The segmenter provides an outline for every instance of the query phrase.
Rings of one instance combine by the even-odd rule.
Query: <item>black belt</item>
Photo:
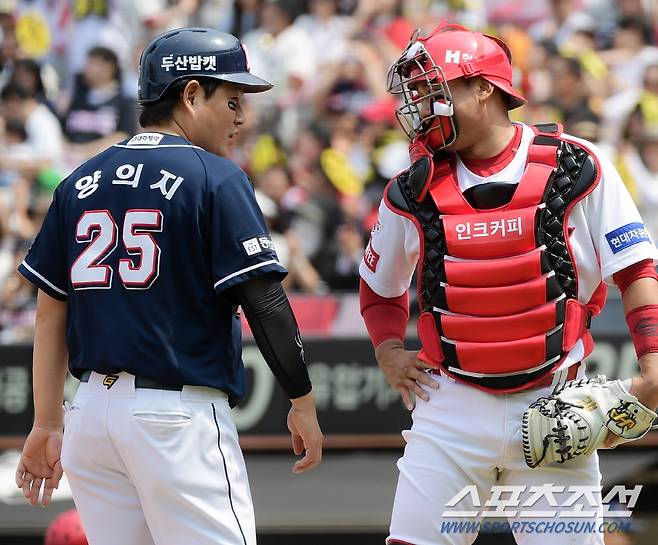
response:
[[[183,386],[174,385],[161,383],[157,381],[143,377],[135,376],[134,383],[135,388],[154,389],[159,390],[182,391]],[[88,382],[92,371],[88,370],[82,373],[80,377],[80,382]],[[104,384],[109,388],[115,381],[110,381],[107,385],[104,378]],[[115,377],[115,380],[119,378],[118,375],[104,375],[104,377]]]

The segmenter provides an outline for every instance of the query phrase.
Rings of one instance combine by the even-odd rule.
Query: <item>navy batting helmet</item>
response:
[[[269,90],[272,84],[250,73],[247,57],[244,47],[236,37],[230,34],[206,28],[185,28],[168,31],[154,38],[142,52],[140,62],[138,99],[141,104],[152,103],[160,99],[172,83],[184,78],[197,77],[210,78],[231,83],[242,87],[244,92],[253,93]]]

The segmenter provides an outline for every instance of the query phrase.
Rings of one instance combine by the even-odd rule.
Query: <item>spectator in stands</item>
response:
[[[323,289],[322,279],[307,257],[296,233],[289,229],[289,214],[282,214],[282,207],[291,186],[290,174],[285,167],[274,165],[263,172],[257,179],[256,199],[266,220],[279,260],[289,273],[283,283],[284,287],[288,290],[298,290],[306,292],[317,293]]]
[[[3,147],[4,152],[11,160],[4,169],[0,170],[0,215],[6,219],[6,233],[13,233],[22,238],[27,239],[31,237],[36,227],[29,219],[28,211],[31,193],[32,180],[25,177],[21,169],[13,170],[10,165],[27,163],[31,160],[33,152],[27,142],[27,134],[24,124],[17,120],[10,120],[5,123]]]
[[[553,56],[549,61],[549,72],[552,83],[548,105],[555,109],[559,119],[564,125],[565,132],[577,136],[591,140],[598,140],[598,127],[599,117],[592,109],[589,102],[589,95],[583,77],[581,65],[577,59],[558,56]]]
[[[0,344],[30,342],[33,336],[33,329],[36,310],[36,303],[35,290],[16,270],[28,249],[28,244],[24,241],[13,241],[14,250],[9,274],[0,290]]]
[[[332,63],[340,62],[346,54],[348,50],[347,38],[351,25],[349,18],[338,14],[338,0],[310,0],[309,5],[310,13],[302,15],[296,19],[294,26],[302,28],[309,36],[313,36],[312,46],[314,46],[318,69]]]
[[[649,63],[645,69],[642,86],[632,86],[607,98],[602,105],[603,118],[601,122],[601,130],[604,140],[605,150],[614,157],[618,148],[623,145],[623,140],[635,140],[642,136],[645,126],[658,122],[658,84],[658,60],[653,63]]]
[[[385,71],[416,27],[433,27],[438,19],[485,28],[509,41],[520,69],[516,76],[531,102],[517,113],[519,121],[535,123],[561,116],[567,132],[596,140],[619,161],[622,174],[644,213],[646,223],[658,238],[657,166],[654,158],[658,151],[658,51],[653,46],[658,15],[654,0],[543,0],[539,2],[470,0],[445,2],[422,0],[102,0],[78,3],[68,19],[56,16],[68,0],[20,0],[11,6],[0,1],[0,86],[2,92],[0,136],[0,290],[11,280],[17,245],[28,244],[41,219],[35,198],[62,179],[61,155],[73,162],[135,131],[135,112],[125,97],[136,95],[136,68],[140,50],[152,34],[174,26],[191,24],[219,28],[245,37],[252,66],[276,84],[273,92],[253,103],[246,96],[244,108],[252,110],[241,128],[233,158],[247,171],[265,196],[263,208],[290,272],[286,287],[314,293],[350,287],[365,233],[372,227],[385,182],[408,165],[408,150],[394,118],[395,100],[391,102],[382,85]],[[58,61],[59,87],[52,85],[41,58],[29,58],[30,52],[16,39],[14,26],[22,14],[35,6],[58,26],[51,26],[50,61]],[[63,123],[72,146],[63,147],[60,127],[46,107],[49,98],[63,114]],[[20,312],[6,315],[20,323]]]
[[[530,28],[529,32],[532,38],[536,41],[549,40],[558,48],[564,45],[571,38],[573,33],[578,29],[579,23],[579,19],[582,14],[579,4],[577,0],[550,0],[551,16],[538,22]]]
[[[139,15],[150,36],[154,36],[171,29],[189,26],[190,19],[198,8],[199,0],[142,0],[139,2],[135,2]]]
[[[619,172],[634,198],[640,212],[654,240],[658,240],[658,121],[655,124],[645,127],[644,132],[633,140],[624,145],[618,159]]]
[[[25,143],[29,149],[29,156],[17,158],[10,156],[5,148],[0,155],[0,170],[12,170],[18,173],[26,179],[32,180],[44,170],[57,167],[60,163],[63,150],[63,140],[59,122],[52,112],[43,104],[39,103],[30,90],[17,83],[9,83],[2,91],[0,98],[2,102],[2,116],[8,121],[23,123],[27,137]]]
[[[631,88],[641,87],[646,66],[658,62],[658,49],[653,46],[653,38],[651,26],[641,17],[626,16],[619,19],[614,38],[613,49],[601,52],[601,56],[611,69],[611,82],[613,90],[620,91]]]
[[[245,36],[249,32],[258,28],[260,24],[260,17],[262,4],[262,0],[236,0],[234,4],[234,15],[232,24],[229,30],[231,33],[239,37]]]
[[[55,106],[51,101],[47,95],[41,71],[41,65],[33,59],[20,59],[15,62],[13,72],[11,76],[11,81],[19,84],[27,89],[37,101],[45,105],[55,113]],[[50,71],[54,70],[50,66]]]
[[[243,41],[249,52],[252,69],[274,84],[272,91],[258,101],[260,109],[261,119],[267,129],[278,128],[277,135],[284,143],[290,144],[290,138],[299,131],[301,123],[301,109],[308,100],[309,91],[318,75],[313,40],[303,29],[292,24],[301,10],[301,4],[296,0],[265,0],[261,13],[261,27],[246,34]]]
[[[360,214],[353,214],[350,218],[346,212],[350,207],[359,206],[359,200],[352,198],[347,198],[342,202],[343,214],[347,216],[336,230],[335,236],[329,240],[326,250],[320,253],[315,261],[320,275],[330,290],[344,290],[357,291],[359,284],[359,277],[358,268],[363,256],[366,234],[359,218]]]
[[[9,80],[13,72],[14,61],[19,57],[19,48],[15,33],[15,23],[13,15],[10,10],[5,7],[0,10],[0,88],[5,86]]]
[[[630,141],[636,141],[643,136],[647,129],[653,127],[658,126],[658,62],[647,66],[645,71],[643,83],[643,88],[638,89],[638,91],[635,105],[630,114],[625,129],[625,138]]]
[[[409,167],[408,140],[403,135],[398,124],[396,115],[397,101],[390,97],[373,101],[363,109],[360,116],[362,125],[362,135],[361,139],[371,159],[372,169],[372,175],[369,179],[365,189],[367,201],[377,209],[385,186],[396,174]],[[365,218],[365,228],[369,230],[375,222]]]
[[[347,46],[348,52],[340,63],[335,63],[327,66],[319,74],[313,100],[316,116],[321,117],[328,113],[338,113],[349,112],[358,116],[367,105],[375,99],[387,99],[387,94],[381,83],[381,78],[385,78],[385,69],[381,58],[371,42],[363,40],[353,40]]]
[[[124,95],[121,83],[121,72],[117,56],[112,50],[102,47],[95,47],[89,51],[85,68],[77,79],[70,107],[64,116],[65,133],[79,159],[84,160],[98,153],[104,148],[125,138],[135,132],[137,114],[132,100]]]

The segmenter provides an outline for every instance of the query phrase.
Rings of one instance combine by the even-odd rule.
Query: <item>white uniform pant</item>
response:
[[[256,545],[254,512],[246,471],[226,395],[217,389],[185,386],[181,392],[135,388],[133,376],[123,372],[109,389],[103,385],[104,376],[93,372],[88,382],[81,383],[72,405],[65,411],[65,430],[61,460],[90,545]]]
[[[508,523],[518,545],[603,545],[603,535],[597,532],[601,522],[601,497],[598,491],[592,495],[598,505],[591,507],[591,499],[582,498],[570,507],[560,507],[575,495],[567,489],[574,486],[601,486],[597,455],[577,458],[564,464],[552,464],[546,468],[530,469],[524,461],[521,432],[523,413],[532,402],[552,391],[551,387],[504,395],[489,394],[470,386],[457,383],[447,377],[434,375],[441,388],[430,391],[430,402],[417,401],[411,429],[403,432],[407,447],[397,465],[400,472],[391,521],[389,542],[400,542],[413,545],[469,545],[478,537],[476,528],[449,526],[451,522],[466,521],[492,525],[497,521],[499,529]],[[549,484],[565,487],[565,493],[555,493],[555,502],[542,494],[533,506],[516,508],[517,514],[512,517],[463,518],[443,515],[445,510],[480,512],[496,508],[484,505],[492,496],[492,486],[520,485],[526,487],[519,497],[521,506],[532,497],[530,487]],[[567,531],[547,533],[547,523],[572,523],[571,529],[583,528],[583,522],[594,523],[596,530],[576,533]],[[477,494],[470,494],[452,508],[446,504],[467,486],[474,486]],[[520,517],[522,510],[557,511],[556,516]],[[579,506],[593,514],[588,517],[562,517],[559,513],[576,510]],[[500,511],[514,511],[513,507],[502,507]],[[531,532],[529,522],[535,523],[535,531]],[[512,495],[506,492],[501,497],[506,500]]]

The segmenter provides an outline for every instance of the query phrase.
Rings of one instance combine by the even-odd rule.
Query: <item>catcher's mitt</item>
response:
[[[642,437],[651,429],[656,413],[643,405],[636,397],[628,392],[620,380],[607,381],[605,376],[600,375],[595,378],[570,381],[547,397],[540,398],[524,412],[522,430],[524,455],[527,465],[532,468],[554,462],[563,463],[578,456],[591,454],[595,450],[603,446],[610,431],[618,436],[617,444]]]

